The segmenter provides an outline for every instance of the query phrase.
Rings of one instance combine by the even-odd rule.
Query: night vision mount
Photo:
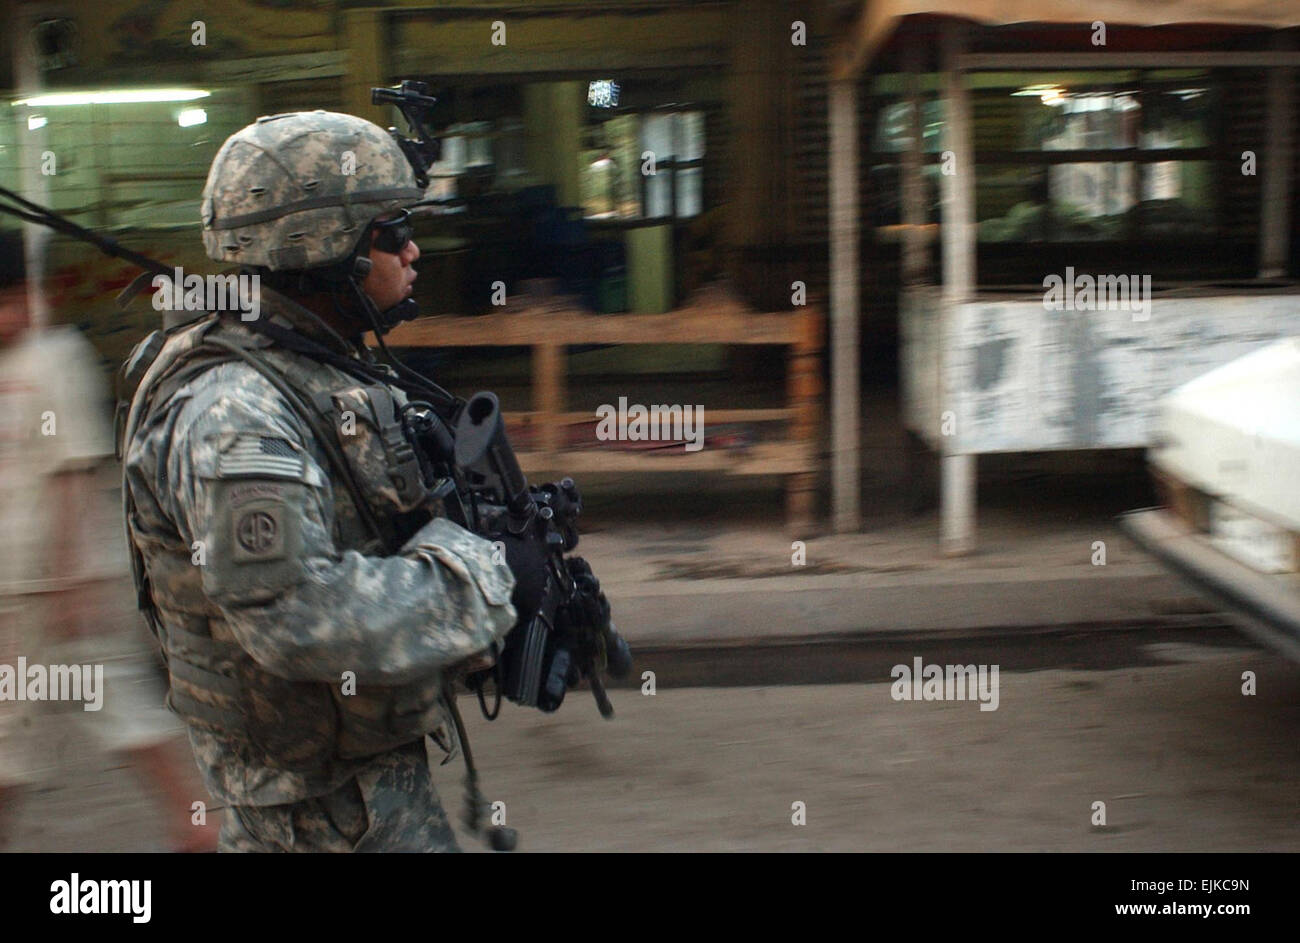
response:
[[[422,189],[427,187],[429,180],[427,171],[430,165],[439,160],[441,155],[441,140],[431,133],[426,124],[437,101],[435,97],[427,95],[428,87],[427,83],[404,79],[397,88],[380,87],[371,89],[372,104],[391,104],[401,112],[407,124],[411,137],[402,135],[396,128],[388,128],[389,132],[400,146],[414,171],[417,184]]]

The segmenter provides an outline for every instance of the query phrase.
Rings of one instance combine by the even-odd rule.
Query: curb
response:
[[[1219,650],[1229,652],[1258,649],[1263,657],[1276,657],[1216,615],[1193,615],[1117,623],[1071,624],[1032,628],[987,627],[977,630],[877,633],[806,637],[777,637],[633,645],[633,668],[626,680],[606,682],[610,690],[621,690],[623,697],[644,686],[647,671],[653,672],[656,688],[890,683],[894,667],[920,657],[928,664],[998,664],[1003,671],[1075,670],[1092,671],[1166,665],[1187,659],[1177,652]]]
[[[1019,630],[1101,626],[1176,625],[1190,615],[1204,617],[1214,613],[1186,583],[1162,570],[1130,575],[1092,575],[1068,578],[1039,579],[1010,576],[991,580],[987,574],[972,574],[973,579],[940,583],[896,580],[850,585],[835,577],[811,577],[794,588],[788,579],[773,587],[771,580],[703,581],[690,586],[643,585],[608,588],[618,629],[634,647],[657,649],[769,645],[926,636],[955,637],[953,633],[977,636]],[[1224,618],[1216,615],[1213,621],[1225,625]]]

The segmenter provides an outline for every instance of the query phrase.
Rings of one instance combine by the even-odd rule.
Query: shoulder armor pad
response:
[[[124,385],[123,398],[129,399],[147,370],[157,358],[163,347],[166,339],[162,330],[154,330],[133,348],[128,358],[122,366],[122,377]]]

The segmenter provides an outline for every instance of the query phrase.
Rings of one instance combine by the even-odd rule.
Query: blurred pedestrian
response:
[[[197,773],[177,742],[179,726],[163,706],[163,691],[133,598],[125,549],[117,524],[120,507],[120,488],[104,406],[102,377],[92,348],[73,327],[35,330],[30,322],[22,243],[16,234],[0,232],[0,667],[13,681],[21,665],[102,665],[102,689],[94,693],[99,709],[86,710],[84,705],[18,699],[26,685],[0,681],[0,847],[12,835],[12,809],[22,789],[43,780],[56,765],[53,761],[76,716],[103,750],[130,761],[156,792],[170,846],[177,850],[214,850],[216,824],[196,824],[191,804],[202,796]]]

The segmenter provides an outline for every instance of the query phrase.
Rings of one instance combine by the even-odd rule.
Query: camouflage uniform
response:
[[[502,638],[514,622],[512,571],[493,562],[491,544],[439,516],[423,488],[394,482],[391,401],[385,438],[385,400],[404,402],[402,394],[281,348],[232,318],[212,315],[171,333],[134,395],[123,454],[129,535],[142,564],[171,676],[169,703],[189,724],[191,744],[213,799],[227,807],[222,850],[455,850],[455,841],[430,778],[426,733],[452,743],[445,721],[444,672]],[[260,315],[352,357],[288,300],[263,291]],[[328,453],[337,447],[382,535],[373,535]],[[295,405],[263,373],[213,343],[232,344],[271,366],[299,398]],[[302,414],[304,401],[326,420],[333,443],[322,443]],[[343,183],[354,193],[384,191],[361,172]],[[345,207],[334,228],[366,226],[363,211]],[[204,199],[205,222],[211,227],[216,163]],[[328,242],[334,230],[318,221],[318,238]],[[221,151],[238,150],[237,134]]]

